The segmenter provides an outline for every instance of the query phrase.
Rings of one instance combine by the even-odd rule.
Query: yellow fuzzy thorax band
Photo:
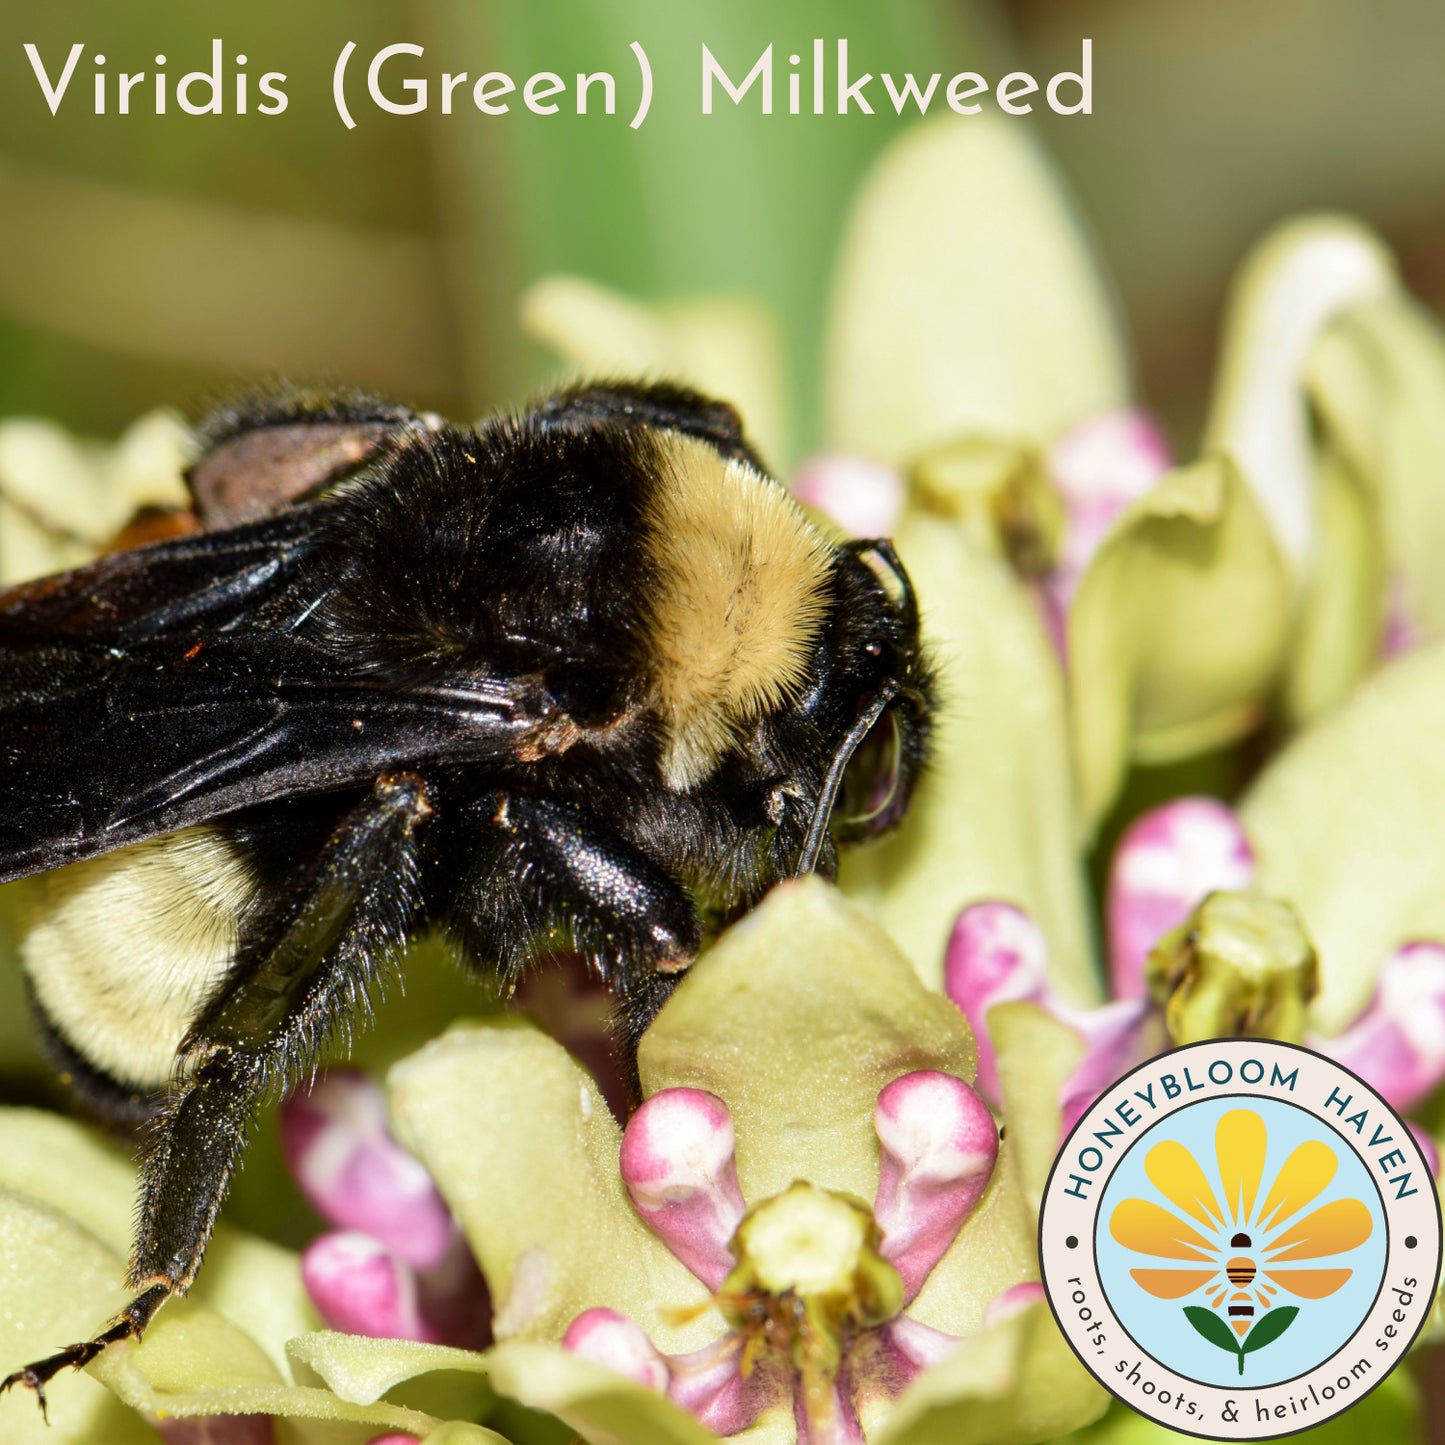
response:
[[[707,777],[725,751],[762,715],[798,695],[823,616],[832,549],[782,488],[742,461],[726,459],[702,440],[674,434],[661,441],[663,472],[653,493],[648,518],[648,546],[657,579],[650,638],[659,709],[665,725],[664,777],[670,786],[686,790]]]

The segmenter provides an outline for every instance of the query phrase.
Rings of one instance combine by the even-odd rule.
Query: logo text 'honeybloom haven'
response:
[[[1156,1058],[1106,1091],[1065,1141],[1045,1192],[1039,1239],[1045,1286],[1064,1334],[1095,1377],[1137,1411],[1175,1429],[1217,1439],[1265,1439],[1318,1424],[1362,1399],[1398,1363],[1429,1313],[1440,1266],[1440,1208],[1429,1168],[1405,1125],[1369,1087],[1331,1061],[1297,1047],[1255,1040],[1223,1040],[1190,1046]]]

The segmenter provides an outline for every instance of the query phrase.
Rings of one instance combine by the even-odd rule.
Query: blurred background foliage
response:
[[[0,414],[45,413],[81,431],[107,434],[155,403],[202,404],[211,393],[264,374],[338,376],[465,416],[519,400],[547,381],[548,361],[518,329],[516,299],[531,279],[558,270],[580,273],[646,299],[722,293],[760,298],[781,326],[797,421],[793,452],[812,443],[824,302],[844,204],[868,161],[904,124],[891,116],[759,116],[753,106],[698,113],[699,42],[738,75],[771,40],[781,57],[820,36],[849,36],[856,68],[1043,73],[1077,66],[1081,35],[1094,38],[1094,115],[1037,122],[1078,194],[1116,281],[1138,351],[1141,389],[1188,447],[1203,407],[1224,287],[1243,250],[1272,220],[1307,207],[1346,208],[1373,223],[1402,258],[1408,284],[1435,307],[1445,305],[1445,91],[1439,84],[1445,13],[1438,0],[1292,0],[1161,3],[1157,0],[847,0],[779,5],[768,0],[526,0],[306,0],[302,3],[108,5],[99,0],[6,5],[0,29]],[[619,116],[437,114],[389,116],[367,107],[348,133],[330,108],[330,66],[346,39],[364,56],[397,39],[427,46],[414,74],[454,71],[615,70],[628,110],[632,38],[647,46],[658,84],[651,118],[636,132]],[[98,51],[116,71],[206,68],[215,35],[255,78],[266,68],[286,72],[289,107],[281,117],[155,115],[139,101],[130,116],[91,114],[88,89]],[[31,40],[54,66],[76,39],[88,45],[71,93],[52,119],[21,47]]]

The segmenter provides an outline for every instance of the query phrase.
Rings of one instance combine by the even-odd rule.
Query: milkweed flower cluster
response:
[[[1061,1121],[1066,1131],[1111,1084],[1163,1047],[1223,1036],[1252,1035],[1306,1043],[1360,1075],[1398,1111],[1413,1109],[1445,1081],[1445,943],[1415,939],[1394,949],[1374,970],[1375,988],[1365,1007],[1333,1038],[1306,1029],[1307,1006],[1318,990],[1318,960],[1301,922],[1289,906],[1255,891],[1256,857],[1240,818],[1216,799],[1190,797],[1172,801],[1140,817],[1123,835],[1112,860],[1107,906],[1113,1000],[1093,1009],[1077,1009],[1058,997],[1049,983],[1046,942],[1034,921],[1012,904],[982,901],[961,911],[949,943],[945,989],[968,1018],[980,1043],[980,1084],[989,1097],[999,1097],[987,1016],[998,1003],[1029,1001],[1043,1008],[1081,1038],[1085,1053],[1060,1092]],[[1428,1158],[1438,1162],[1434,1143],[1415,1127]]]
[[[727,1331],[700,1351],[665,1358],[631,1320],[603,1307],[584,1312],[568,1327],[563,1346],[606,1365],[621,1365],[638,1381],[662,1390],[722,1436],[737,1434],[773,1407],[791,1409],[801,1442],[824,1445],[863,1441],[861,1419],[875,1396],[894,1397],[960,1341],[911,1319],[905,1312],[979,1200],[994,1168],[999,1141],[993,1116],[964,1081],[935,1070],[898,1076],[880,1092],[873,1115],[880,1146],[879,1188],[871,1210],[856,1199],[801,1181],[748,1209],[737,1183],[732,1118],[717,1096],[686,1088],[658,1092],[631,1117],[623,1138],[619,1168],[635,1208],[658,1237],[714,1294]],[[1025,1283],[1010,1291],[1013,1298],[1039,1287]]]

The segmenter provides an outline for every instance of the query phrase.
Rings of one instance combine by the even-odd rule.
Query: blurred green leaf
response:
[[[116,1256],[116,1281],[119,1286],[131,1244],[136,1192],[135,1169],[118,1148],[71,1119],[40,1110],[0,1109],[0,1187],[12,1189],[54,1210],[104,1244]],[[274,1244],[222,1224],[208,1251],[206,1268],[190,1298],[217,1311],[243,1330],[266,1351],[278,1371],[286,1370],[286,1343],[292,1336],[313,1328],[318,1320],[302,1285],[295,1255]],[[106,1318],[99,1313],[82,1332],[89,1333]]]
[[[1391,573],[1400,586],[1406,619],[1427,639],[1445,635],[1445,570],[1439,563],[1445,543],[1445,336],[1439,320],[1407,295],[1399,294],[1351,308],[1336,319],[1320,339],[1309,359],[1310,393],[1328,433],[1366,489],[1382,534],[1381,545]],[[1321,557],[1321,569],[1329,569],[1331,558]]]
[[[531,335],[549,345],[581,378],[662,377],[683,383],[737,406],[749,436],[767,462],[780,466],[787,459],[787,411],[780,342],[775,323],[765,309],[750,301],[725,300],[645,306],[579,277],[546,277],[530,288],[522,300],[522,322]]]
[[[1322,444],[1315,463],[1316,558],[1304,585],[1296,633],[1287,657],[1281,702],[1287,722],[1302,726],[1345,699],[1378,660],[1387,604],[1387,569],[1381,523],[1372,488],[1332,445]]]
[[[5,1306],[0,1312],[0,1355],[7,1371],[66,1342],[86,1337],[126,1302],[122,1256],[47,1204],[21,1192],[0,1185],[0,1275],[5,1281]],[[46,1426],[32,1394],[21,1388],[0,1396],[0,1436],[14,1445],[92,1445],[99,1440],[124,1445],[155,1441],[149,1427],[93,1379],[81,1376],[56,1382],[49,1392],[50,1427]]]
[[[1230,454],[1256,495],[1282,551],[1302,578],[1316,565],[1315,462],[1305,390],[1306,363],[1316,339],[1332,318],[1363,302],[1393,294],[1398,288],[1393,257],[1369,228],[1346,217],[1314,216],[1288,221],[1269,232],[1245,257],[1232,288],[1203,450]]]
[[[785,115],[789,54],[811,59],[814,38],[826,34],[831,75],[833,37],[848,37],[853,71],[946,69],[951,62],[986,65],[966,12],[929,0],[901,0],[882,8],[868,0],[836,0],[822,29],[815,11],[757,0],[659,6],[651,0],[531,0],[525,5],[476,6],[457,0],[433,0],[425,6],[438,55],[485,58],[519,77],[541,69],[572,75],[606,69],[618,75],[618,115],[507,116],[477,124],[474,116],[435,117],[435,142],[459,261],[479,267],[500,247],[511,256],[511,288],[497,275],[475,274],[464,322],[474,347],[487,348],[514,291],[545,274],[578,274],[642,300],[723,294],[748,296],[762,302],[782,325],[790,394],[800,401],[796,440],[812,443],[827,281],[845,206],[866,161],[899,132],[893,115]],[[772,43],[777,77],[774,115],[760,115],[754,94],[743,105],[719,104],[711,117],[700,113],[701,44],[705,43],[731,76],[741,78]],[[630,41],[644,45],[656,83],[651,115],[635,132],[626,125],[639,93]]]

